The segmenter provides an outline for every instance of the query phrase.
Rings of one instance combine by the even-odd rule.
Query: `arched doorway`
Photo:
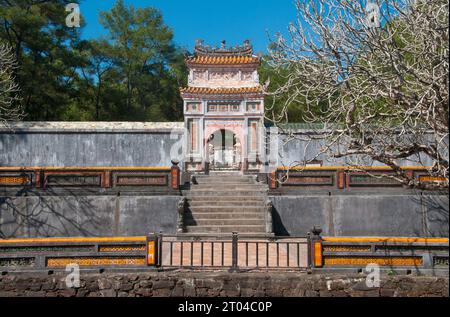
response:
[[[242,166],[242,144],[240,140],[234,132],[226,129],[219,129],[209,135],[207,143],[207,153],[210,169],[215,170],[240,170]]]

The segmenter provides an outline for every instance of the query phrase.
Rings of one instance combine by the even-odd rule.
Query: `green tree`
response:
[[[105,119],[106,115],[102,106],[102,101],[106,92],[106,87],[109,82],[104,82],[108,79],[108,72],[113,68],[113,63],[110,52],[111,50],[108,42],[104,40],[92,40],[83,42],[80,46],[83,55],[88,61],[85,66],[80,69],[84,80],[81,84],[86,91],[88,91],[89,100],[88,102],[93,106],[92,113],[93,119],[97,121],[100,120]]]
[[[22,92],[24,110],[27,114],[27,120],[56,120],[61,118],[70,107],[73,97],[80,93],[74,84],[78,77],[77,69],[84,62],[76,50],[79,40],[79,28],[66,28],[65,19],[68,13],[64,10],[67,3],[78,2],[73,0],[6,0],[0,2],[0,39],[5,41],[12,47],[18,66],[15,74]]]
[[[108,50],[114,67],[108,74],[110,80],[115,80],[109,86],[116,98],[115,111],[121,118],[128,120],[148,120],[152,121],[180,119],[182,114],[180,108],[182,103],[178,93],[178,86],[181,76],[186,77],[181,61],[181,54],[174,44],[172,31],[164,24],[161,12],[151,7],[137,9],[132,6],[127,7],[122,0],[118,0],[110,11],[101,13],[100,22],[108,32],[107,38],[109,46]]]

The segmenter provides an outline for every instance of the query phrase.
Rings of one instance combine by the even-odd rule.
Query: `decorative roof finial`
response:
[[[204,55],[213,56],[231,56],[235,55],[242,56],[251,56],[253,53],[253,49],[251,44],[249,40],[244,41],[244,45],[239,45],[235,47],[226,47],[226,41],[222,39],[220,47],[210,47],[209,45],[205,45],[203,39],[196,40],[195,51],[194,50],[195,55],[199,55],[206,56]]]

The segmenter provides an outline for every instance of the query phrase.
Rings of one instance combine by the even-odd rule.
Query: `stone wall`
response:
[[[334,166],[341,165],[355,164],[346,157],[338,158],[330,158],[323,154],[318,155],[325,144],[324,140],[319,140],[311,141],[309,138],[318,132],[310,129],[291,129],[289,134],[283,133],[280,129],[278,137],[278,141],[274,143],[275,138],[272,138],[272,143],[274,144],[278,143],[278,156],[271,155],[272,158],[277,158],[277,166],[286,166],[302,164],[305,161],[315,159],[323,162],[323,165]],[[428,156],[421,154],[412,156],[405,160],[399,161],[399,164],[405,166],[431,166],[433,162]],[[369,159],[367,159],[357,165],[377,166],[381,166],[385,164]]]
[[[128,236],[145,235],[151,232],[175,233],[177,220],[177,204],[181,196],[160,196],[139,194],[133,195],[88,195],[84,194],[39,196],[29,192],[24,196],[0,196],[0,234],[2,238],[19,237],[78,236]],[[359,193],[349,194],[310,194],[306,193],[302,195],[270,196],[274,206],[273,215],[274,230],[276,235],[304,236],[315,225],[322,226],[324,236],[428,236],[449,237],[448,195],[429,195],[405,194],[399,195]]]
[[[270,196],[274,206],[273,216],[274,228],[276,235],[304,236],[314,225],[322,226],[324,236],[402,236],[425,237],[429,236],[444,237],[449,237],[449,199],[448,195],[395,194],[382,194],[363,192],[355,192],[351,194],[312,194],[307,192],[302,195]]]
[[[0,238],[23,237],[107,236],[138,236],[161,232],[172,234],[176,232],[177,216],[177,206],[180,196],[148,196],[138,195],[134,196],[98,195],[94,196],[84,195],[78,195],[66,196],[36,196],[14,197],[0,197]]]
[[[0,166],[170,166],[170,159],[175,158],[182,159],[182,153],[184,126],[184,122],[30,122],[17,122],[8,128],[0,124]],[[279,153],[270,153],[270,163],[277,166],[288,165],[295,165],[306,160],[317,159],[323,161],[323,165],[346,165],[346,158],[334,159],[327,158],[324,154],[316,157],[323,145],[321,141],[311,142],[305,141],[306,137],[315,131],[306,129],[297,129],[291,131],[296,138],[286,143],[288,135],[281,132],[271,142],[270,152],[277,151]],[[427,156],[419,159],[411,158],[400,163],[404,165],[431,165],[431,161]],[[383,165],[380,163],[367,161],[364,165]]]
[[[12,130],[0,126],[0,166],[171,166],[170,160],[180,154],[173,150],[182,147],[183,123],[69,122],[22,122],[14,125]],[[107,195],[103,193],[83,194],[75,193],[48,195],[21,190],[13,194],[0,194],[0,237],[86,236],[135,235],[144,235],[150,232],[174,233],[176,229],[176,206],[179,196],[152,196],[136,192],[132,195]],[[315,195],[306,192],[286,193],[271,197],[274,204],[274,228],[277,235],[305,235],[314,224],[322,226],[324,235],[354,236],[448,236],[448,195],[436,195],[430,196],[412,193],[392,194],[390,189],[381,189],[371,193],[361,192],[332,194],[327,191]],[[280,152],[286,164],[305,159],[311,159],[319,144],[306,145],[303,141],[295,140],[284,145],[280,143]],[[327,162],[324,158],[324,165],[344,165],[344,161]],[[298,130],[299,134],[309,132]]]
[[[432,296],[449,297],[449,277],[397,276],[382,276],[380,287],[370,288],[366,286],[365,275],[308,275],[304,273],[271,272],[271,274],[263,273],[185,272],[150,272],[128,273],[85,273],[81,272],[79,288],[67,288],[65,281],[66,275],[58,273],[48,275],[40,273],[15,275],[11,274],[0,276],[0,296],[30,296],[53,297],[57,296],[98,297],[186,296],[192,297],[197,296],[201,297],[210,296],[252,297],[256,296],[285,297],[375,297]]]
[[[45,167],[78,166],[171,166],[171,155],[175,156],[174,145],[181,149],[183,132],[183,123],[168,123],[110,122],[106,123],[98,122],[94,123],[86,122],[23,122],[11,126],[13,130],[0,126],[0,166],[41,166]]]

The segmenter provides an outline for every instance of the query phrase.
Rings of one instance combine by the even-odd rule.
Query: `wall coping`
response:
[[[377,170],[381,171],[388,170],[394,170],[390,166],[384,165],[361,166],[345,165],[338,166],[332,165],[328,166],[324,165],[322,166],[281,166],[277,167],[277,171],[312,171],[345,170],[352,170],[356,171],[360,170],[365,171]],[[420,170],[431,169],[432,166],[406,165],[400,167],[400,169],[405,170]]]
[[[9,122],[6,124],[0,121],[0,133],[29,132],[76,132],[80,133],[85,132],[126,132],[135,133],[139,132],[143,133],[172,132],[181,133],[184,129],[184,122],[123,122],[89,121],[21,121],[19,122]],[[319,125],[303,125],[299,124],[280,128],[278,133],[282,135],[295,134],[322,134],[330,130],[325,130]],[[274,126],[269,125],[264,126],[268,130]]]
[[[24,171],[40,170],[41,171],[78,171],[82,172],[89,171],[170,171],[172,167],[164,166],[86,166],[25,166],[0,166],[0,172],[17,171],[17,170]]]
[[[52,133],[65,132],[84,132],[97,133],[105,132],[138,133],[168,133],[173,132],[178,133],[183,132],[184,122],[74,122],[52,121],[24,121],[22,122],[9,122],[8,124],[0,123],[0,132],[5,133],[30,132],[48,132]]]

